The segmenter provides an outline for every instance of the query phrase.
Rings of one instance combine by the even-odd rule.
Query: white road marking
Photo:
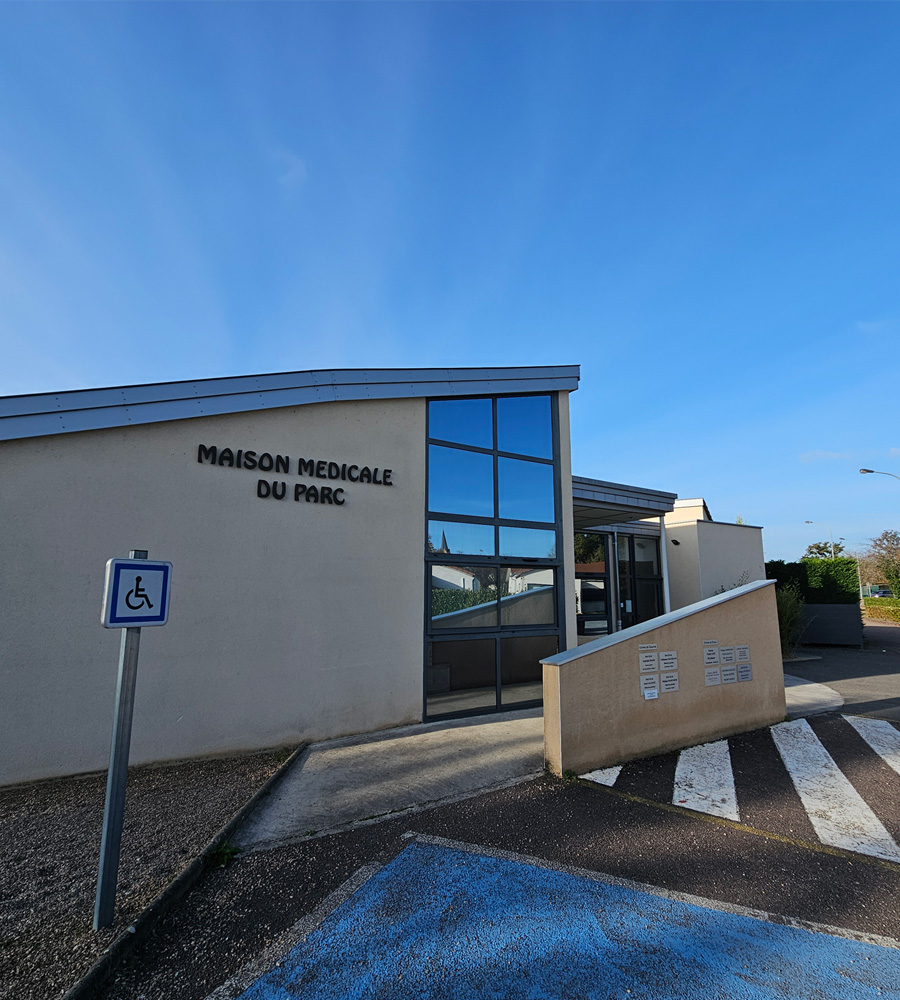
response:
[[[740,819],[735,790],[729,749],[727,739],[685,749],[680,753],[676,769],[672,803],[690,809],[715,815],[736,821]]]
[[[893,861],[900,861],[900,849],[888,832],[846,777],[820,742],[804,718],[771,727],[771,733],[797,792],[819,839],[828,845]]]
[[[615,782],[623,766],[614,766],[608,768],[595,770],[581,775],[581,778],[603,785],[611,787]]]
[[[852,716],[842,717],[848,722],[880,757],[896,772],[900,775],[900,733],[890,722],[883,720]]]

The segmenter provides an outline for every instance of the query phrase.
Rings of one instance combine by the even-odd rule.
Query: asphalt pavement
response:
[[[604,780],[562,780],[534,773],[540,718],[535,714],[380,735],[366,761],[365,741],[334,741],[332,761],[343,755],[344,780],[329,769],[325,744],[308,754],[310,802],[294,813],[273,796],[268,827],[257,817],[241,836],[245,851],[225,866],[210,869],[190,895],[172,910],[102,994],[109,1000],[227,997],[348,996],[441,998],[445,996],[619,997],[717,996],[886,997],[900,979],[900,915],[894,903],[900,890],[900,726],[900,654],[887,645],[860,651],[815,650],[823,659],[789,663],[790,672],[840,692],[846,703],[841,709],[685,751],[632,762]],[[475,760],[489,764],[493,724],[500,766],[480,777]],[[368,793],[356,808],[348,766]],[[479,728],[468,771],[465,733]],[[847,719],[862,706],[883,723]],[[443,780],[460,769],[464,787]],[[297,777],[291,796],[302,795],[303,780]],[[900,635],[890,628],[877,642]]]
[[[792,661],[786,665],[787,672],[802,679],[825,685],[837,691],[844,699],[843,712],[855,715],[866,715],[900,722],[900,626],[886,623],[868,624],[864,627],[865,649],[859,650],[841,647],[804,647],[801,652],[819,657],[815,659]]]

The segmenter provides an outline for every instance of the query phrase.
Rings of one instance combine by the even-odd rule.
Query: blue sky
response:
[[[706,497],[715,518],[762,524],[768,557],[794,558],[828,529],[857,545],[886,528],[900,529],[900,481],[857,473],[860,465],[900,473],[896,402],[900,370],[900,5],[880,3],[372,4],[4,4],[0,10],[0,394],[286,370],[351,367],[582,364],[582,386],[572,398],[574,467],[577,473]]]

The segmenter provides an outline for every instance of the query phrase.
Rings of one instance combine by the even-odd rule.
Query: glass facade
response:
[[[557,581],[560,552],[558,438],[555,398],[551,394],[428,401],[427,563],[425,705],[426,718],[539,704],[542,696],[540,659],[560,650],[561,591]]]

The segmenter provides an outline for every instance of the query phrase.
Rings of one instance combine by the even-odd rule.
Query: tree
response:
[[[574,542],[575,560],[576,564],[584,564],[603,563],[605,559],[605,535],[579,532],[575,534]]]
[[[893,530],[885,530],[870,542],[872,554],[878,567],[883,574],[894,595],[900,595],[900,532]]]
[[[838,541],[833,544],[829,541],[824,541],[811,544],[807,548],[803,558],[830,558],[839,556],[844,552],[845,546]]]
[[[861,584],[880,585],[887,585],[887,581],[871,548],[850,551],[848,554],[857,560],[859,571],[859,576]]]

